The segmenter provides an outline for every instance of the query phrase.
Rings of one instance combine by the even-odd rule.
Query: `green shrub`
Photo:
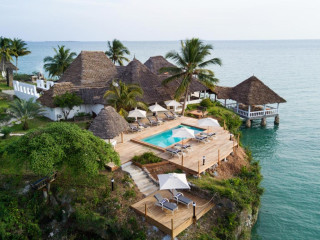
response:
[[[2,127],[0,132],[3,134],[2,138],[4,139],[8,138],[10,134],[12,131],[10,127],[5,127],[7,126],[3,127]]]
[[[14,74],[14,79],[20,81],[31,81],[31,75],[22,73],[14,73],[13,76]]]
[[[157,163],[162,161],[162,159],[157,156],[152,152],[147,152],[143,153],[144,154],[138,156],[134,156],[132,160],[133,161],[137,163],[139,163],[143,165],[144,164]]]
[[[214,105],[212,101],[208,98],[203,99],[200,103],[200,106],[210,108],[208,107],[212,107]]]
[[[123,193],[124,198],[128,200],[128,199],[136,197],[136,194],[134,190],[132,189],[128,189],[130,190],[126,190],[124,194]]]

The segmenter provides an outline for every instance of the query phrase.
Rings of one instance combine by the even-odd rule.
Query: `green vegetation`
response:
[[[144,164],[157,163],[162,161],[162,159],[157,156],[152,152],[146,152],[138,156],[134,156],[132,160],[133,161],[135,162],[143,165]]]
[[[12,56],[13,52],[11,48],[11,42],[12,40],[8,38],[2,37],[0,37],[0,63],[3,59],[4,61],[2,62],[3,64],[1,67],[1,71],[4,71],[4,63],[7,61],[8,62],[10,62],[12,60]]]
[[[213,48],[213,46],[209,44],[205,44],[197,38],[193,38],[189,40],[181,41],[181,46],[180,53],[173,51],[166,54],[166,58],[173,59],[171,60],[175,61],[176,66],[160,68],[161,73],[167,72],[172,75],[163,81],[162,84],[165,85],[174,80],[178,79],[182,79],[180,86],[176,89],[175,98],[176,100],[180,100],[181,97],[184,96],[184,102],[182,110],[182,115],[184,115],[185,111],[186,102],[188,98],[189,93],[189,89],[191,82],[195,81],[199,82],[210,89],[213,89],[214,85],[219,81],[215,76],[213,71],[205,68],[211,65],[221,65],[221,60],[218,58],[206,59],[211,55],[211,51]]]
[[[2,138],[4,139],[8,138],[11,132],[12,132],[11,128],[5,126],[1,128],[0,133],[1,133],[3,134]]]
[[[23,81],[30,81],[31,79],[31,75],[22,73],[14,73],[14,80]],[[30,84],[32,84],[31,81]]]
[[[28,50],[26,46],[28,45],[21,39],[15,38],[12,40],[11,41],[10,45],[11,51],[11,56],[15,57],[16,61],[16,66],[18,69],[18,58],[24,56],[28,55],[32,52]],[[18,80],[17,78],[16,80]]]
[[[84,173],[91,175],[97,174],[99,169],[103,169],[106,163],[112,161],[119,165],[119,157],[112,147],[88,131],[80,129],[78,126],[68,123],[51,123],[46,127],[33,130],[11,143],[3,149],[0,150],[0,154],[4,154],[9,161],[16,162],[16,167],[26,167],[35,173],[45,175],[58,170],[71,169],[75,174]]]
[[[10,117],[6,112],[9,106],[8,102],[9,104],[9,101],[5,98],[0,96],[0,122],[4,120],[8,120]]]
[[[54,104],[58,107],[62,108],[62,110],[65,120],[67,120],[70,112],[75,106],[80,106],[83,102],[83,100],[78,96],[74,93],[67,92],[61,95],[58,95],[54,97]]]
[[[41,112],[43,112],[41,105],[37,102],[35,102],[33,98],[29,98],[31,99],[27,100],[18,99],[18,98],[13,101],[9,103],[9,108],[10,114],[23,123],[23,130],[27,130],[29,129],[28,120],[35,117],[40,115]]]
[[[110,85],[110,89],[105,92],[104,96],[107,100],[109,105],[110,105],[115,108],[118,113],[122,116],[126,117],[128,115],[128,111],[136,107],[138,107],[147,110],[147,106],[146,104],[142,102],[137,100],[137,99],[142,97],[143,95],[143,91],[139,85],[133,84],[126,84],[119,80],[119,82],[112,81]]]
[[[73,61],[77,54],[69,49],[65,49],[65,45],[59,46],[58,44],[58,48],[53,48],[55,55],[52,57],[48,56],[44,58],[44,69],[48,72],[50,77],[56,77],[60,78],[61,75],[65,72],[68,67]]]
[[[105,53],[111,60],[115,65],[117,63],[121,66],[123,66],[123,61],[129,62],[129,59],[124,56],[126,55],[130,55],[130,52],[127,47],[124,46],[119,40],[115,39],[112,42],[108,41],[108,49]]]
[[[187,106],[187,110],[191,110],[198,109],[196,108],[200,106],[199,105],[206,107],[207,107],[208,115],[215,117],[219,122],[222,127],[224,123],[225,122],[227,129],[232,133],[236,135],[240,134],[239,129],[239,128],[242,124],[242,122],[239,116],[232,111],[228,109],[223,106],[218,102],[213,102],[209,99],[205,99],[199,104],[190,104]]]
[[[8,86],[6,81],[1,80],[0,82],[0,92],[3,90],[13,90],[13,87],[10,87]],[[0,67],[1,69],[1,65]],[[1,75],[0,78],[1,79]]]

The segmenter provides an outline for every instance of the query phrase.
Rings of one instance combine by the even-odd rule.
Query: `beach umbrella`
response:
[[[172,132],[172,137],[177,138],[193,138],[195,137],[194,132],[194,130],[184,127],[180,127],[182,128],[173,129]]]
[[[158,104],[156,102],[155,105],[149,106],[149,110],[156,113],[157,115],[157,112],[165,111],[169,111]]]
[[[215,127],[220,127],[220,126],[219,122],[215,119],[211,118],[205,118],[198,120],[198,126],[203,126],[208,127],[212,126],[213,127],[217,126]]]
[[[159,180],[160,190],[171,189],[190,189],[190,187],[188,183],[186,178],[186,174],[170,173],[168,174],[161,174],[157,175]]]
[[[145,118],[146,116],[146,111],[138,109],[137,110],[137,106],[135,109],[130,111],[128,115],[128,117],[135,118],[137,122],[137,118]]]
[[[176,107],[179,107],[183,105],[175,100],[170,100],[165,102],[166,106],[170,107],[174,107],[174,111],[176,111]]]

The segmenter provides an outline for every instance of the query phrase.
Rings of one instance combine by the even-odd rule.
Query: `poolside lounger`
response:
[[[179,144],[175,144],[174,146],[179,148],[183,150],[188,150],[192,151],[192,146],[189,144],[183,144],[177,143]]]
[[[169,113],[164,112],[164,113],[166,117],[166,119],[171,120],[172,120],[176,119],[176,117],[172,115],[167,114]]]
[[[207,136],[208,138],[212,138],[217,134],[215,133],[209,133],[201,132],[200,135],[205,136]]]
[[[195,136],[195,138],[193,138],[199,142],[208,143],[209,141],[207,136]]]
[[[176,117],[174,118],[180,117],[182,116],[172,111],[169,112],[173,115],[172,116]]]
[[[152,126],[156,126],[160,125],[160,123],[156,121],[149,117],[147,118],[150,123]]]
[[[170,203],[168,199],[167,198],[163,198],[160,193],[158,193],[153,196],[155,197],[157,201],[156,205],[161,207],[163,209],[161,210],[166,209],[172,212],[173,215],[174,213],[174,211],[178,210],[178,208],[177,204],[173,203]]]
[[[136,126],[132,125],[129,125],[129,130],[132,132],[138,132],[142,130]]]
[[[179,203],[185,204],[183,205],[187,205],[188,209],[190,207],[188,206],[194,202],[190,199],[184,196],[183,193],[179,192],[174,189],[170,190],[171,194],[172,192],[173,198],[173,199],[177,201],[177,205]]]
[[[151,127],[148,125],[143,123],[139,120],[137,120],[137,122],[140,128],[141,127],[146,128]]]
[[[182,151],[179,149],[172,148],[168,148],[167,147],[166,152],[170,153],[172,157],[174,156],[178,156],[182,154]]]
[[[161,123],[165,122],[164,121],[164,119],[157,116],[155,116],[156,120]]]

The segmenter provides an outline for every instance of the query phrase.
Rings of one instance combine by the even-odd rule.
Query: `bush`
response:
[[[23,81],[31,81],[31,75],[22,73],[15,73],[13,74],[14,76],[14,80]]]
[[[212,101],[208,98],[203,99],[200,103],[200,106],[208,108],[213,106],[214,105]]]
[[[11,132],[12,132],[11,128],[5,126],[5,128],[4,126],[1,130],[2,135],[3,134],[2,138],[4,139],[8,138]]]
[[[144,164],[157,163],[162,161],[162,159],[157,156],[152,152],[147,152],[143,153],[144,154],[138,156],[134,156],[132,160],[134,162],[139,163],[143,165]]]

